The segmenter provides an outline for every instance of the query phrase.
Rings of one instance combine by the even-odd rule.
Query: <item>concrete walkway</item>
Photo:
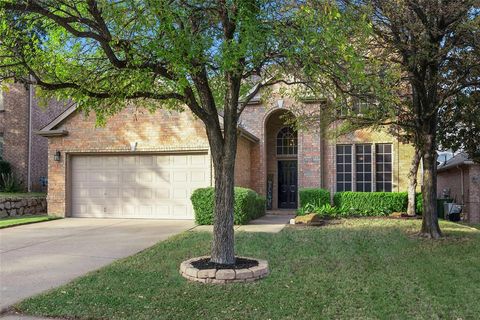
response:
[[[258,219],[250,221],[248,225],[236,225],[234,228],[236,232],[255,232],[276,233],[280,232],[287,224],[289,224],[290,219],[294,217],[294,215],[266,215]],[[213,226],[209,225],[207,226],[197,226],[191,231],[202,231],[213,232]]]
[[[109,264],[115,260],[129,256],[145,249],[171,236],[194,227],[194,221],[167,220],[99,219],[71,218],[9,228],[0,230],[0,311],[4,311],[10,306],[28,297],[67,283],[73,279],[93,270]],[[15,315],[16,318],[4,318],[7,319],[22,319]]]

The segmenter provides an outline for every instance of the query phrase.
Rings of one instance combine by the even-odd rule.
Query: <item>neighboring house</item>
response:
[[[445,196],[452,198],[457,203],[463,205],[463,211],[465,220],[471,223],[480,223],[480,164],[473,162],[465,152],[460,152],[450,159],[437,167],[437,190],[439,199]]]
[[[105,127],[95,127],[95,115],[85,116],[73,106],[38,133],[49,138],[49,175],[48,202],[49,213],[61,216],[98,217],[159,218],[192,219],[193,213],[189,198],[193,189],[212,185],[213,174],[208,141],[203,123],[197,119],[187,110],[180,113],[162,110],[151,113],[131,107],[110,118]],[[408,182],[407,175],[413,153],[413,147],[401,143],[384,132],[359,131],[338,139],[330,138],[321,133],[320,126],[297,132],[285,122],[284,116],[298,103],[272,93],[266,103],[256,99],[245,108],[240,121],[235,181],[238,186],[248,187],[267,197],[269,209],[292,209],[298,207],[298,189],[306,187],[322,187],[334,191],[406,191]],[[320,107],[320,102],[311,101],[305,108]]]
[[[8,90],[0,91],[0,157],[11,164],[12,170],[26,192],[27,191],[46,191],[48,166],[47,168],[47,152],[48,142],[46,138],[34,134],[33,132],[42,128],[56,117],[57,114],[65,108],[63,104],[57,103],[51,103],[47,109],[40,108],[37,100],[32,92],[22,84],[13,84],[8,86]]]

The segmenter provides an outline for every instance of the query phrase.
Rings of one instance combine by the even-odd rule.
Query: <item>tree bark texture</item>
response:
[[[409,172],[408,199],[407,214],[410,216],[416,216],[416,196],[417,178],[418,170],[421,158],[419,149],[415,147],[415,152],[411,163],[411,167]]]
[[[436,201],[437,197],[436,193],[437,189],[436,166],[436,161],[437,157],[435,139],[435,134],[429,134],[426,138],[423,147],[423,185],[422,189],[423,199],[423,212],[422,227],[419,235],[429,238],[439,238],[443,235],[440,230],[436,205]]]

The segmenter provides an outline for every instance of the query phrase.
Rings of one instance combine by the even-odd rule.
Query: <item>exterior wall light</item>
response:
[[[130,145],[130,150],[133,151],[131,152],[136,151],[138,143],[136,142],[131,142]]]
[[[59,162],[61,159],[61,152],[57,150],[54,155],[54,161],[55,161]]]

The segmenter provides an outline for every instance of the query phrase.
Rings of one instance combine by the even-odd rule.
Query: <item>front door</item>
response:
[[[283,160],[278,162],[278,202],[278,208],[297,208],[297,160]]]

